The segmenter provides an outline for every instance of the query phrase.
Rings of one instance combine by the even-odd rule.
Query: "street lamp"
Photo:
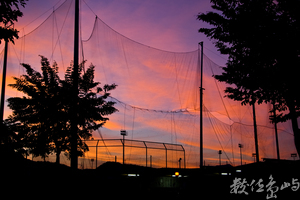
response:
[[[238,144],[238,145],[240,149],[240,153],[241,163],[241,167],[242,165],[242,151],[243,145],[242,144]]]

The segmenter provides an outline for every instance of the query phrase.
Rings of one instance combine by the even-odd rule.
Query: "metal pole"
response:
[[[167,149],[164,143],[163,144],[165,148],[166,152],[165,157],[166,155],[166,169],[167,167]]]
[[[179,162],[179,169],[181,169],[181,161],[182,159],[180,157]]]
[[[73,93],[74,97],[73,101],[73,114],[71,124],[71,152],[71,166],[74,170],[78,168],[78,161],[77,148],[78,138],[77,131],[78,133],[77,120],[77,109],[78,89],[78,62],[79,58],[78,54],[79,50],[79,0],[75,0],[75,14],[74,35],[74,58],[73,62],[74,66],[73,81]]]
[[[221,167],[221,156],[222,152],[223,151],[219,150],[219,164]]]
[[[184,154],[184,169],[186,169],[186,161],[185,154],[185,150],[183,148]]]
[[[4,115],[4,109],[5,97],[5,93],[6,77],[7,60],[8,43],[8,40],[5,39],[5,45],[4,54],[3,71],[2,82],[1,99],[1,123],[3,123]]]
[[[256,162],[259,162],[259,152],[258,143],[257,128],[256,120],[255,107],[255,103],[252,104],[253,110],[253,115],[254,131],[255,141],[256,157]]]
[[[277,123],[276,118],[276,114],[275,103],[273,103],[274,116],[275,124],[274,122],[275,132],[276,145],[277,153],[277,159],[280,160],[279,144],[278,139]]]
[[[166,150],[166,169],[167,167],[167,148]]]
[[[240,148],[240,152],[241,162],[241,167],[242,165],[242,148]]]
[[[199,44],[201,47],[201,58],[200,73],[200,168],[203,167],[203,42],[200,42]],[[198,63],[199,65],[199,60],[200,58],[198,54],[198,56]],[[199,46],[198,48],[198,53],[199,51]]]
[[[125,130],[121,130],[120,133],[123,137],[123,140],[121,141],[123,145],[123,166],[125,163],[125,136],[127,135],[127,131]]]
[[[242,151],[243,145],[241,144],[239,144],[240,151],[241,165],[242,167]]]
[[[123,135],[123,164],[125,164],[125,135]]]
[[[98,146],[99,141],[98,139],[96,146],[96,169],[97,167],[97,159],[98,161],[97,157],[98,151],[97,152]]]
[[[252,153],[252,157],[254,158],[254,163],[255,161],[256,154],[254,153]]]
[[[146,150],[146,168],[147,166],[147,146],[145,142],[145,141],[142,142],[144,143]]]
[[[150,166],[152,169],[152,155],[150,155]]]

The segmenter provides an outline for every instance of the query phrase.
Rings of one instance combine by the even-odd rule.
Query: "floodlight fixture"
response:
[[[120,133],[122,136],[127,136],[128,134],[126,130],[121,130]]]

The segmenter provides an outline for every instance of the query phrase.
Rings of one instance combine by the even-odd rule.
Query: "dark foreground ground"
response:
[[[118,199],[122,198],[147,199],[153,198],[160,199],[253,199],[300,199],[300,165],[299,161],[277,161],[271,160],[259,163],[246,165],[239,167],[224,166],[218,167],[207,167],[204,169],[167,169],[163,168],[159,169],[148,168],[132,165],[123,165],[119,163],[106,163],[93,170],[73,170],[67,166],[46,162],[33,162],[14,155],[2,159],[0,169],[1,174],[0,199],[17,199],[21,198],[42,199],[46,198],[65,199]],[[179,172],[180,177],[172,177],[176,172]],[[227,175],[220,175],[223,173],[227,173]]]

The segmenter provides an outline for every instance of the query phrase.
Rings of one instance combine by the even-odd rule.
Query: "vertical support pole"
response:
[[[184,169],[186,169],[186,163],[185,150],[184,151]]]
[[[117,162],[117,156],[115,156],[115,162]]]
[[[255,141],[256,157],[256,162],[259,162],[259,152],[258,143],[257,128],[256,120],[255,107],[255,103],[252,104],[253,111],[253,115],[254,131]]]
[[[219,153],[219,164],[221,167],[221,158],[222,150],[219,150],[218,155]]]
[[[5,93],[6,77],[7,60],[8,43],[8,40],[5,39],[5,43],[4,56],[3,68],[2,81],[1,98],[1,127],[4,119],[4,111],[5,97]]]
[[[241,165],[242,167],[242,146],[243,145],[239,144],[240,149],[240,153]]]
[[[181,161],[182,159],[180,157],[179,162],[179,169],[181,169]]]
[[[77,107],[78,95],[78,71],[79,65],[78,67],[79,53],[79,0],[75,0],[75,14],[74,35],[74,58],[73,62],[74,66],[73,79],[73,115],[71,121],[71,168],[76,169],[78,169],[78,157],[77,153],[78,133],[77,120],[78,114]]]
[[[186,164],[185,151],[184,147],[181,145],[184,155],[184,169],[186,169]]]
[[[121,130],[120,133],[123,137],[123,140],[121,141],[123,145],[123,166],[125,163],[125,136],[127,136],[127,131],[125,130]]]
[[[256,153],[252,153],[252,158],[253,156],[254,160],[253,162],[255,162]]]
[[[146,150],[146,168],[147,166],[147,146],[145,142],[145,141],[142,142],[144,143]]]
[[[279,144],[278,139],[278,132],[277,127],[276,114],[275,103],[273,103],[274,116],[275,124],[274,122],[275,132],[276,145],[277,153],[277,159],[280,160]]]
[[[150,166],[152,169],[152,155],[150,155]]]
[[[123,166],[125,163],[125,135],[123,135]]]
[[[242,151],[243,145],[241,144],[238,145],[240,149],[240,155],[241,165],[242,167]]]
[[[167,167],[167,149],[165,144],[163,143],[164,146],[166,151],[165,155],[166,157],[166,169]]]
[[[146,168],[147,166],[147,145],[146,147]]]
[[[201,47],[201,59],[198,53],[198,65],[201,60],[200,71],[200,104],[200,168],[204,167],[203,166],[203,42],[200,42],[199,44]],[[198,51],[199,53],[199,45],[198,47]]]
[[[98,147],[99,140],[98,139],[96,146],[96,169],[98,165],[97,166],[97,162],[98,158],[97,159],[98,149],[97,151]]]

